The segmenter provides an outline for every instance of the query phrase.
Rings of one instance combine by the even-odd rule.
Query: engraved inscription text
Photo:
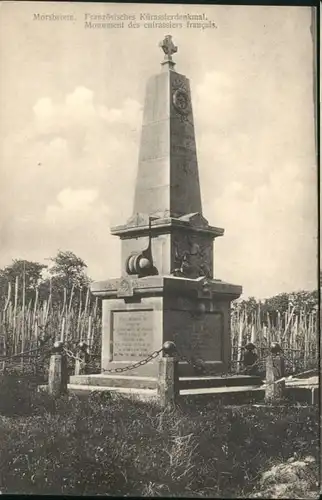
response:
[[[127,311],[117,311],[113,312],[113,346],[112,350],[113,354],[113,361],[133,360],[139,360],[148,356],[153,350],[153,312],[150,310],[129,310]]]

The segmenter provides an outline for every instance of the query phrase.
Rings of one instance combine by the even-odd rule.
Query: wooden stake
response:
[[[28,305],[26,319],[26,337],[27,343],[29,348],[31,348],[30,342],[31,340],[31,300],[30,298]],[[30,361],[30,355],[29,357],[29,363]]]
[[[50,291],[47,303],[47,305],[45,313],[44,322],[44,327],[46,326],[48,318],[49,312],[51,306],[52,300],[52,282],[50,278]]]
[[[92,345],[92,316],[90,315],[88,319],[88,327],[87,340],[87,344],[90,352]]]
[[[285,337],[289,327],[295,310],[295,306],[294,305],[289,315],[288,316],[285,328],[283,334],[282,339],[283,341]]]
[[[64,342],[65,326],[65,318],[63,315],[62,319],[61,330],[60,341],[63,342]]]
[[[38,344],[38,319],[36,316],[34,323],[34,336],[36,343],[37,346]]]
[[[77,330],[76,334],[77,340],[81,341],[80,334],[81,336],[80,325],[81,319],[82,301],[82,290],[80,287],[79,309],[78,313],[77,326]]]
[[[18,294],[18,290],[19,280],[18,276],[16,276],[15,285],[15,295],[14,302],[13,321],[13,331],[14,345],[14,349],[15,355],[18,351],[18,343],[16,327],[17,325],[17,308]]]
[[[61,316],[64,316],[65,312],[65,310],[67,299],[67,292],[66,287],[64,287],[63,292],[64,293],[63,304],[62,309]]]
[[[311,312],[309,315],[308,328],[305,329],[304,334],[304,369],[307,369],[308,363],[308,356],[309,338],[311,323]]]
[[[237,356],[237,371],[238,373],[241,369],[242,351],[243,338],[244,328],[244,322],[242,317],[240,318],[239,329],[238,342],[237,349],[238,347]],[[246,312],[246,308],[244,312],[245,324],[246,322],[246,317],[247,319]]]
[[[257,333],[255,328],[255,324],[252,324],[251,331],[251,342],[254,344],[256,344],[256,333]]]
[[[80,337],[81,341],[83,340],[84,332],[85,328],[86,318],[87,311],[89,299],[89,288],[87,288],[86,298],[85,302],[85,306],[83,314],[83,320],[81,323],[81,330]]]
[[[24,262],[23,275],[23,281],[22,300],[22,313],[21,342],[21,349],[23,353],[25,349],[25,301],[26,297],[25,282],[25,264]],[[22,355],[21,361],[21,365],[23,369],[24,363],[24,357]]]
[[[4,309],[4,312],[6,312],[10,302],[11,298],[11,283],[9,280],[8,285],[8,293]]]
[[[71,309],[73,296],[75,287],[73,283],[72,285],[71,293],[70,297],[68,309],[68,313],[70,313]]]

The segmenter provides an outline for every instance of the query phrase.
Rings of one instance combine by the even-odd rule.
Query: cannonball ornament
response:
[[[87,348],[87,346],[86,342],[82,341],[79,343],[79,349],[84,350],[88,349]]]
[[[143,272],[149,270],[152,266],[152,264],[150,260],[141,253],[136,252],[128,257],[126,263],[126,270],[128,274],[132,275],[136,274],[140,274],[143,270]]]
[[[63,348],[63,342],[61,341],[55,341],[53,346],[54,352],[61,352]]]
[[[166,341],[163,345],[163,351],[165,355],[170,355],[174,353],[176,349],[175,343],[171,341]]]
[[[281,347],[277,342],[273,342],[271,345],[271,346],[270,350],[272,354],[278,354],[282,352],[282,348]]]
[[[141,270],[145,270],[150,268],[151,267],[151,263],[150,260],[145,257],[142,257],[139,261],[139,267]]]

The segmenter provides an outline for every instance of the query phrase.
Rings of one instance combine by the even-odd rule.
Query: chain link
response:
[[[200,372],[200,371],[209,372],[209,375],[212,373],[208,370],[212,370],[210,368],[206,366],[205,362],[203,359],[199,358],[202,364],[199,364],[192,359],[194,358],[189,358],[182,353],[179,349],[177,345],[176,346],[176,352],[181,361],[185,361],[186,362],[196,370]]]
[[[212,368],[207,366],[205,361],[203,359],[199,358],[202,364],[196,363],[191,357],[190,359],[179,351],[178,347],[175,347],[181,361],[185,361],[196,370],[200,371],[204,371],[207,375],[214,375]],[[265,358],[259,358],[251,365],[246,366],[244,369],[238,371],[239,375],[247,373],[250,369],[254,368],[264,361]],[[222,378],[231,376],[235,374],[235,372],[227,372],[220,374]],[[238,360],[234,363],[241,363],[243,362]]]
[[[132,370],[141,366],[143,366],[152,360],[159,356],[159,354],[163,351],[163,347],[157,351],[155,351],[152,353],[146,358],[137,362],[137,363],[123,367],[120,367],[112,369],[105,369],[101,370],[105,373],[107,372],[110,373],[122,373],[127,371]]]
[[[141,366],[143,366],[152,360],[158,357],[161,352],[163,351],[163,347],[160,349],[155,351],[150,354],[145,358],[137,362],[130,365],[126,365],[125,367],[120,367],[108,369],[103,369],[102,368],[101,373],[123,373],[132,370]],[[82,363],[84,363],[83,359],[79,357],[74,355],[70,350],[64,349],[64,351],[68,357],[72,358]],[[87,367],[93,366],[93,364],[91,363],[86,363]]]
[[[178,351],[179,356],[181,360],[181,361],[185,361],[196,370],[199,371],[203,371],[209,373],[209,375],[212,374],[212,370],[205,364],[205,361],[200,358],[201,364],[196,363],[192,358],[189,359],[188,357],[182,354]]]

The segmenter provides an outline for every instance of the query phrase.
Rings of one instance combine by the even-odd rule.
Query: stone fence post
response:
[[[265,400],[267,402],[277,402],[282,400],[285,396],[285,392],[284,366],[284,360],[281,347],[277,343],[273,343],[271,349],[271,351],[266,360],[266,377]]]
[[[66,354],[65,356],[63,342],[55,342],[53,350],[50,359],[48,381],[48,392],[54,396],[59,396],[67,393],[68,376],[67,361]]]
[[[88,372],[88,368],[89,358],[88,347],[86,343],[84,342],[80,342],[78,348],[77,358],[75,361],[75,375],[80,375],[89,373]]]
[[[165,342],[163,351],[164,355],[159,362],[158,392],[159,402],[163,408],[176,405],[178,399],[179,393],[178,361],[175,356],[175,344],[172,342]]]

